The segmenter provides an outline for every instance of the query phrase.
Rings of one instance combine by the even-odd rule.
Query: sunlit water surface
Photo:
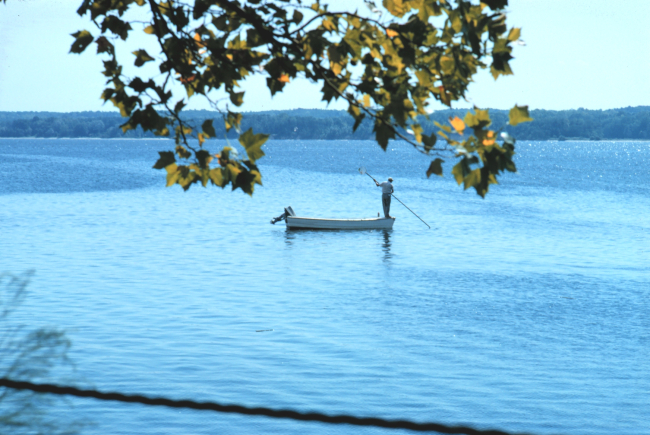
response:
[[[164,172],[150,169],[159,151],[173,148],[165,141],[4,139],[0,141],[0,271],[35,270],[29,297],[15,319],[30,326],[50,325],[66,329],[73,344],[71,355],[80,384],[102,390],[278,408],[459,424],[541,434],[650,434],[650,206],[649,143],[632,142],[524,142],[517,145],[519,174],[506,174],[485,200],[457,186],[451,177],[425,179],[429,159],[398,143],[385,153],[371,142],[271,141],[261,162],[264,181],[252,197],[216,188],[164,188]],[[74,409],[61,408],[60,419],[74,415],[94,423],[85,434],[387,434],[391,431],[218,414],[74,399]],[[431,225],[431,230],[394,200],[392,212],[397,218],[393,231],[289,231],[268,222],[290,204],[298,215],[339,218],[376,216],[381,209],[380,193],[369,178],[356,172],[361,165],[377,178],[394,177],[397,197]]]

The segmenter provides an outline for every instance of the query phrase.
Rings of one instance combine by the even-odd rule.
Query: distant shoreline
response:
[[[100,138],[96,137],[42,137],[30,136],[28,137],[0,137],[0,140],[19,140],[32,139],[55,140],[91,140],[104,141],[108,140],[113,141],[159,141],[163,142],[166,141],[173,142],[174,138],[146,137]],[[529,139],[518,139],[517,142],[520,143],[525,141],[534,142],[584,142],[598,144],[596,143],[619,142],[629,142],[650,143],[650,139],[604,139],[594,140],[581,138],[579,139],[568,138],[564,140],[552,139],[535,140]],[[334,141],[373,141],[373,139],[356,139],[352,138],[338,139],[304,139],[300,138],[294,139],[287,139],[270,137],[269,141]],[[215,139],[207,139],[206,143],[221,141],[226,141],[222,137]],[[394,142],[400,142],[398,139]],[[191,140],[196,141],[196,139]]]
[[[514,127],[508,125],[508,110],[490,110],[493,129],[506,131],[518,140],[545,141],[650,141],[650,105],[607,110],[567,110],[563,111],[531,110],[530,115],[534,120]],[[130,139],[169,140],[144,131],[140,128],[123,134],[120,127],[127,121],[117,113],[105,112],[79,112],[65,113],[43,112],[0,112],[0,138],[57,138],[80,139]],[[344,111],[309,109],[297,109],[284,111],[243,113],[242,132],[251,128],[256,132],[269,134],[271,140],[375,140],[372,121],[366,118],[353,133],[354,119]],[[212,119],[217,138],[237,139],[235,131],[226,132],[219,113],[205,110],[199,111],[183,111],[186,122],[198,129],[205,119]],[[425,134],[432,134],[440,129],[433,123],[447,124],[450,117],[464,117],[468,109],[435,111],[426,118],[420,115],[417,120],[422,126]]]

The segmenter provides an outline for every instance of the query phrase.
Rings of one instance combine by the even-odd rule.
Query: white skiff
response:
[[[349,219],[328,219],[320,218],[300,217],[296,216],[292,208],[287,206],[284,213],[278,217],[271,220],[272,225],[281,220],[286,220],[286,225],[288,229],[320,229],[343,230],[356,230],[379,229],[392,229],[396,218],[381,218]]]
[[[290,229],[326,229],[349,230],[382,229],[392,229],[396,218],[378,218],[356,219],[330,219],[289,216],[286,219],[286,226]]]

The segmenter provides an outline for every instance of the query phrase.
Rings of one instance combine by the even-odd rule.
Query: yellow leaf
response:
[[[515,126],[520,123],[532,121],[533,120],[529,116],[528,106],[519,106],[515,105],[509,112],[509,125]]]
[[[363,98],[363,103],[365,107],[369,107],[370,105],[370,96],[367,94],[365,94]]]
[[[240,135],[239,140],[240,143],[246,150],[247,155],[253,163],[257,160],[265,155],[261,148],[268,139],[269,135],[263,134],[254,134],[252,128],[248,128],[250,129]]]
[[[392,37],[398,36],[399,33],[391,29],[386,29],[386,33],[389,38],[394,38]]]
[[[507,39],[510,41],[517,41],[520,37],[521,33],[521,29],[519,28],[512,28],[511,31],[510,31]]]
[[[411,10],[410,4],[404,2],[401,0],[383,0],[383,5],[390,13],[398,18],[404,16],[407,12]]]
[[[449,121],[452,126],[458,133],[462,135],[466,127],[465,124],[460,118],[456,116],[457,117],[451,118],[450,117]]]
[[[221,168],[216,168],[209,171],[209,175],[210,179],[214,184],[223,188],[225,185]]]
[[[338,63],[330,62],[330,68],[332,72],[336,75],[338,75],[341,73],[342,69],[342,65]]]
[[[185,159],[189,159],[192,155],[185,147],[181,145],[177,145],[175,149],[176,154],[180,157],[179,158]]]
[[[149,25],[150,26],[145,27],[144,32],[148,34],[155,34],[155,30],[153,26]]]
[[[412,125],[411,126],[411,130],[415,138],[418,143],[422,143],[422,138],[423,128],[418,124],[414,124]]]
[[[176,183],[181,174],[179,170],[178,171],[178,166],[174,163],[170,165],[169,165],[165,168],[167,172],[166,183],[167,187],[171,186]]]
[[[440,59],[440,64],[444,73],[447,74],[452,74],[455,68],[455,63],[454,59],[448,56],[442,56]]]
[[[443,125],[439,123],[436,121],[434,121],[434,125],[435,125],[448,133],[451,133],[451,128],[445,125]]]
[[[201,47],[201,48],[205,47],[205,44],[202,42],[201,35],[200,35],[197,33],[195,33],[194,38],[195,41],[197,46]]]
[[[322,24],[325,29],[329,31],[332,31],[337,30],[337,26],[332,19],[328,18],[324,19]]]
[[[479,168],[472,170],[464,179],[464,188],[465,190],[471,187],[479,185],[481,181],[481,172]],[[479,193],[482,197],[484,194]],[[478,192],[478,188],[477,191]]]
[[[243,171],[236,166],[232,164],[228,164],[224,170],[221,172],[226,174],[223,175],[226,175],[229,180],[236,180],[237,176]]]
[[[290,77],[286,74],[282,74],[278,80],[278,81],[286,83],[289,83],[290,81]]]
[[[495,135],[494,131],[491,131],[491,130],[487,132],[487,138],[482,141],[482,144],[485,146],[490,146],[495,144]]]
[[[439,86],[438,88],[440,95],[440,101],[444,104],[448,106],[450,106],[451,103],[450,102],[449,96],[446,92],[444,86]]]
[[[177,183],[181,185],[185,191],[186,190],[187,190],[197,177],[197,174],[194,172],[189,172],[186,177],[181,174],[181,175],[178,180]]]

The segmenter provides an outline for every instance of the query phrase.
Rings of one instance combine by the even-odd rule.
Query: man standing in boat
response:
[[[382,188],[382,202],[384,213],[386,218],[392,218],[389,214],[391,201],[391,196],[394,190],[392,183],[393,180],[390,176],[387,181],[381,183],[375,182],[377,186]]]

